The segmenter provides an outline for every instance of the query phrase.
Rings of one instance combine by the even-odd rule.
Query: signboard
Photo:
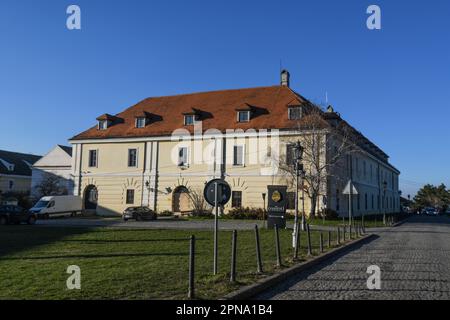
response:
[[[350,180],[344,189],[343,192],[344,195],[350,195],[350,191],[351,189],[351,194],[354,195],[358,195],[358,192],[356,188]]]
[[[280,228],[286,228],[286,210],[288,198],[287,197],[287,186],[268,186],[268,202],[267,213],[268,211],[267,224],[268,228],[273,228],[276,224]]]
[[[218,198],[217,196],[218,201],[218,205],[221,206],[225,205],[230,199],[231,195],[231,189],[228,183],[225,181],[221,179],[216,179],[209,181],[206,185],[204,189],[204,197],[208,204],[212,205],[210,206],[215,206],[215,186],[217,182]]]

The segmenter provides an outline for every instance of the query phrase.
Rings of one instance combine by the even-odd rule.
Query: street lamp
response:
[[[295,167],[295,176],[296,174],[295,183],[295,210],[294,229],[292,242],[295,249],[297,242],[296,240],[298,236],[298,214],[299,210],[298,205],[298,196],[299,178],[300,172],[303,172],[303,165],[300,163],[303,157],[303,152],[304,150],[300,143],[300,141],[297,141],[297,142],[294,149]],[[303,215],[302,217],[302,228],[303,226]]]
[[[383,224],[386,225],[386,197],[387,183],[385,180],[383,183],[383,192],[384,190],[383,203],[384,210],[383,217]]]

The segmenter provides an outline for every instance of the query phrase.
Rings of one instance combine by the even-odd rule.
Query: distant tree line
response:
[[[443,184],[436,186],[429,184],[427,184],[419,190],[417,194],[414,198],[414,207],[417,209],[421,209],[427,207],[434,207],[443,210],[447,210],[450,205],[450,190]]]

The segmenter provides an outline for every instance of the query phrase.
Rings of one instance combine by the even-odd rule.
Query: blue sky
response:
[[[279,82],[280,61],[291,73],[293,89],[315,102],[323,102],[327,91],[331,103],[341,115],[391,156],[391,163],[402,171],[401,186],[404,195],[413,194],[422,183],[450,183],[449,103],[450,95],[450,0],[419,1],[305,0],[285,1],[167,1],[43,0],[39,1],[0,0],[0,149],[45,154],[54,144],[68,144],[67,139],[93,125],[97,116],[106,112],[116,113],[146,97],[222,89],[273,85]],[[69,31],[66,27],[66,8],[71,4],[80,5],[82,12],[82,31]],[[366,28],[366,8],[372,4],[380,5],[382,12],[382,30],[372,32]]]

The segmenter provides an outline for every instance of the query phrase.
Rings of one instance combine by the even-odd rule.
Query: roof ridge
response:
[[[30,153],[26,153],[10,151],[6,150],[0,150],[0,154],[1,152],[10,154],[15,155],[19,155],[32,156],[41,157],[41,155],[34,154]]]
[[[142,100],[143,101],[149,100],[150,99],[165,98],[174,97],[185,96],[189,96],[201,94],[206,94],[224,92],[245,91],[245,90],[266,89],[270,88],[281,87],[280,85],[273,85],[271,86],[266,86],[252,87],[233,89],[225,89],[206,91],[202,91],[190,93],[183,93],[172,95],[159,96],[149,97]]]

